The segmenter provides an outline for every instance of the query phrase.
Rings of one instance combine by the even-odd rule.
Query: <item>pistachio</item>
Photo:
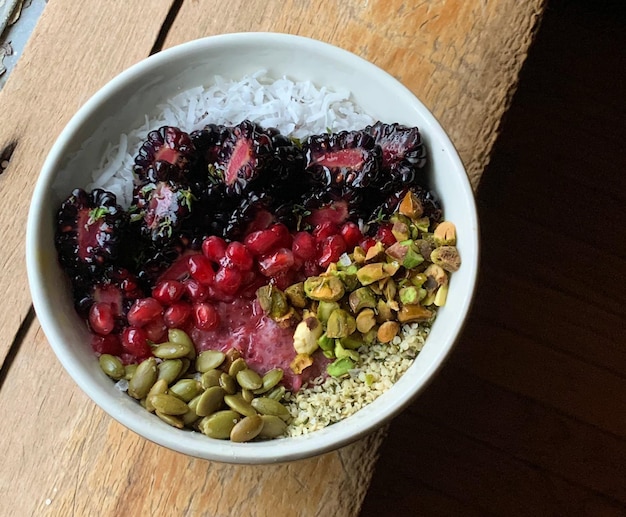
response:
[[[403,305],[397,315],[398,320],[401,324],[412,322],[422,322],[430,320],[433,315],[433,312],[418,304],[412,304],[410,305]]]
[[[293,344],[294,348],[298,354],[312,354],[319,346],[317,342],[318,338],[322,335],[323,327],[320,321],[314,316],[308,316],[297,325],[293,337]]]
[[[431,252],[430,258],[432,262],[440,266],[447,271],[452,272],[456,271],[459,269],[461,262],[460,256],[456,247],[444,245],[436,248]]]
[[[433,233],[434,237],[435,243],[438,246],[448,245],[452,246],[456,245],[456,230],[455,225],[451,222],[447,221],[443,221],[436,227]]]
[[[341,340],[336,340],[335,345],[334,354],[337,359],[348,358],[356,362],[358,362],[360,358],[358,353],[355,350],[347,349],[343,346]]]
[[[100,367],[105,374],[115,380],[121,379],[125,374],[125,370],[124,366],[119,358],[109,354],[102,354],[98,359]]]
[[[374,308],[376,305],[376,298],[372,290],[368,287],[361,287],[350,293],[348,301],[351,309],[354,314],[359,313],[362,309],[367,308]]]
[[[423,239],[418,239],[413,241],[417,250],[422,257],[430,257],[432,252],[435,247],[433,242],[431,242],[427,239],[421,238]]]
[[[285,294],[289,302],[293,307],[300,308],[305,308],[307,304],[306,294],[304,290],[304,282],[300,282],[290,286],[285,289]]]
[[[362,264],[365,262],[366,252],[360,246],[356,246],[353,251],[352,255],[353,261],[357,264]]]
[[[157,369],[156,360],[154,357],[150,357],[139,364],[128,385],[128,391],[129,395],[136,399],[143,399],[147,394],[157,379]]]
[[[342,309],[336,309],[331,314],[327,323],[326,335],[331,338],[343,338],[353,333],[356,329],[356,322],[354,317],[346,311]]]
[[[365,255],[365,263],[369,262],[376,261],[380,260],[383,256],[385,252],[385,248],[382,242],[378,241],[368,249]]]
[[[200,353],[196,359],[195,367],[198,372],[203,373],[213,369],[217,368],[224,362],[225,356],[223,352],[216,350],[207,350]]]
[[[320,348],[324,351],[329,351],[334,349],[334,339],[327,336],[325,332],[318,338],[317,342]]]
[[[399,299],[402,304],[412,304],[419,303],[420,299],[420,294],[418,289],[414,286],[408,286],[400,289],[399,294]]]
[[[376,309],[377,315],[377,323],[381,323],[385,321],[392,320],[394,316],[391,308],[387,302],[381,299],[379,299],[377,305]]]
[[[356,327],[358,331],[362,333],[366,333],[373,328],[376,324],[376,319],[375,315],[374,310],[370,308],[367,308],[362,310],[357,314],[356,319]]]
[[[278,318],[284,316],[288,312],[290,307],[287,301],[286,295],[274,285],[270,284],[259,288],[256,293],[257,299],[263,311],[272,319]]]
[[[395,321],[387,321],[380,325],[378,330],[377,335],[378,340],[382,343],[387,343],[391,341],[398,334],[400,327],[399,323]]]
[[[339,378],[347,375],[350,370],[354,368],[354,363],[349,357],[345,357],[337,360],[327,366],[327,371],[331,376]]]
[[[339,309],[340,305],[336,302],[320,301],[318,305],[317,312],[317,319],[325,325],[330,315],[335,309]]]
[[[396,283],[392,277],[385,279],[382,291],[383,295],[386,300],[390,302],[395,299],[397,292],[397,287]]]
[[[390,276],[390,275],[384,268],[384,264],[380,262],[368,264],[360,268],[357,272],[357,277],[360,283],[364,286],[374,283],[383,278]]]
[[[392,276],[396,274],[402,265],[397,261],[392,261],[384,264],[383,265],[383,270],[388,276]]]
[[[313,358],[308,354],[302,353],[298,353],[295,357],[290,364],[290,369],[297,375],[301,374],[305,369],[313,364]]]
[[[426,289],[428,294],[432,294],[440,287],[448,284],[448,276],[442,267],[436,264],[430,264],[424,272],[426,279],[422,286]]]
[[[437,291],[435,295],[434,302],[435,305],[439,307],[444,306],[446,302],[448,291],[448,285],[445,285],[440,287]]]
[[[398,212],[401,214],[414,220],[422,216],[423,212],[423,207],[421,202],[415,193],[410,190],[403,198],[400,203],[398,207]]]
[[[409,225],[404,222],[400,221],[395,221],[392,226],[391,231],[397,241],[402,241],[406,240],[410,238],[410,232]]]
[[[371,345],[375,343],[377,339],[377,329],[378,328],[374,327],[373,328],[369,330],[369,331],[362,334],[363,340],[365,345]]]
[[[348,336],[340,339],[339,340],[341,344],[344,348],[349,349],[355,350],[359,348],[364,345],[364,341],[362,335],[358,332],[354,332]]]
[[[345,292],[345,288],[343,282],[336,276],[329,275],[329,276],[308,277],[305,281],[303,286],[308,297],[314,300],[331,302],[336,301],[342,298]]]
[[[263,428],[264,423],[260,416],[255,414],[256,415],[247,416],[235,424],[232,429],[230,435],[230,440],[233,442],[246,442],[252,440],[260,433]]]

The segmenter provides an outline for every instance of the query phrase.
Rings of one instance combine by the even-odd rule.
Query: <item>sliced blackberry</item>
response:
[[[233,127],[229,135],[222,144],[217,154],[213,169],[209,168],[209,172],[213,177],[226,185],[226,192],[230,195],[238,195],[248,190],[260,178],[269,171],[274,154],[271,136],[260,126],[248,120],[244,121]]]
[[[316,135],[309,138],[303,146],[306,160],[306,169],[318,183],[326,187],[333,187],[351,190],[364,188],[375,183],[380,171],[382,157],[381,148],[377,146],[373,137],[364,131],[344,131],[337,133]]]
[[[80,188],[74,190],[71,194],[62,204],[57,213],[55,243],[60,262],[65,268],[82,272],[93,272],[104,266],[112,263],[118,258],[120,247],[120,242],[128,221],[127,213],[118,205],[114,194],[101,189],[95,189],[89,193]]]
[[[232,240],[240,240],[247,234],[253,231],[267,228],[275,219],[273,207],[274,200],[267,192],[256,192],[252,191],[242,197],[236,208],[231,213],[223,232],[223,237]]]
[[[137,277],[126,269],[113,266],[109,266],[103,270],[96,281],[92,278],[78,276],[73,279],[73,291],[76,309],[82,317],[87,318],[91,306],[97,302],[103,302],[111,304],[119,327],[123,326],[125,316],[133,302],[137,299],[144,297],[144,292],[140,286]]]
[[[141,185],[149,182],[170,180],[180,182],[184,182],[197,158],[197,152],[189,134],[175,127],[169,126],[163,126],[157,130],[149,132],[135,159],[134,171],[137,183]],[[159,162],[163,162],[169,166],[159,165]]]
[[[362,209],[364,208],[362,194],[358,191],[352,190],[344,191],[334,188],[326,188],[311,191],[301,198],[299,204],[304,210],[303,222],[310,227],[314,227],[324,222],[329,221],[337,225],[341,224],[348,220],[356,222],[365,216]],[[298,229],[306,229],[305,225]]]
[[[163,243],[172,239],[182,226],[183,222],[190,214],[193,197],[191,190],[170,181],[162,181],[155,183],[150,183],[135,188],[133,203],[130,209],[131,214],[130,218],[133,226],[138,225],[140,233],[151,241],[157,243]]]

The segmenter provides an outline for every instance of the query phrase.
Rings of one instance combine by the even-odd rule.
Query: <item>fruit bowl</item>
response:
[[[28,219],[26,252],[28,275],[34,306],[43,330],[58,359],[81,389],[109,415],[141,436],[165,447],[199,458],[232,463],[258,464],[290,461],[321,454],[355,441],[386,423],[401,411],[424,389],[448,356],[468,314],[474,292],[478,265],[478,225],[472,190],[465,171],[453,145],[435,118],[411,92],[391,76],[372,64],[346,51],[318,41],[291,35],[267,33],[243,33],[210,37],[190,42],[161,52],[135,65],[115,78],[94,95],[69,122],[50,151],[35,188]],[[55,215],[66,193],[77,187],[86,188],[92,181],[91,172],[98,168],[108,145],[118,142],[120,134],[141,126],[148,113],[182,91],[209,84],[216,75],[234,80],[263,69],[273,78],[287,77],[293,81],[310,81],[317,86],[349,91],[354,102],[373,119],[419,128],[429,155],[424,174],[441,203],[446,220],[455,222],[462,267],[452,276],[445,306],[440,308],[425,345],[405,374],[385,393],[346,419],[305,435],[242,443],[209,438],[200,433],[177,429],[155,417],[122,391],[104,374],[92,349],[88,330],[75,311],[73,297],[55,250]]]

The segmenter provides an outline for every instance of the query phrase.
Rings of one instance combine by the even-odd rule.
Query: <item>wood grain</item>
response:
[[[36,321],[29,328],[10,365],[3,369],[0,409],[13,420],[0,438],[4,464],[0,478],[0,514],[35,515],[232,515],[357,515],[368,487],[384,430],[344,449],[310,460],[268,467],[229,466],[192,459],[151,444],[118,425],[92,404],[60,369]],[[252,30],[287,32],[313,37],[347,48],[381,66],[422,98],[446,127],[464,159],[474,186],[478,183],[526,53],[544,2],[536,0],[520,3],[510,0],[494,2],[428,1],[411,4],[393,0],[335,2],[265,1],[185,1],[168,34],[165,47],[210,34]],[[29,308],[21,245],[29,197],[47,150],[71,115],[91,94],[122,69],[148,55],[155,42],[173,1],[156,1],[140,4],[118,1],[108,3],[106,9],[97,1],[50,0],[38,27],[9,81],[0,93],[0,111],[9,124],[0,125],[0,152],[10,143],[17,142],[8,167],[0,177],[5,202],[0,209],[0,236],[6,244],[0,252],[5,271],[0,281],[4,296],[0,322],[4,337],[0,347],[1,364]],[[426,421],[424,435],[429,451],[419,459],[426,468],[442,456],[442,467],[433,478],[425,469],[411,485],[399,483],[410,493],[421,497],[419,508],[443,514],[484,515],[487,487],[470,498],[461,492],[461,477],[446,475],[458,455],[466,472],[482,460],[480,474],[494,483],[500,473],[509,474],[511,482],[530,480],[529,486],[555,480],[560,501],[570,499],[572,484],[548,473],[533,473],[529,467],[512,474],[523,462],[507,459],[507,453],[490,453],[488,446],[472,452],[473,438],[458,441],[458,451],[448,452],[448,442],[455,432]],[[410,515],[413,508],[407,504],[397,509]],[[572,497],[570,508],[577,509],[580,498]],[[502,492],[498,509],[506,508]]]

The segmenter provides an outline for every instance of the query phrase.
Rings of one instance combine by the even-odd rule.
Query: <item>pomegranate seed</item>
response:
[[[215,276],[215,287],[227,295],[232,295],[236,294],[242,282],[242,273],[236,267],[220,267]]]
[[[346,244],[341,235],[333,235],[327,238],[320,244],[320,255],[318,259],[318,263],[321,268],[325,269],[332,263],[338,261],[340,256],[346,251]]]
[[[303,271],[306,277],[310,277],[317,276],[323,271],[315,260],[308,260],[304,262]]]
[[[162,280],[156,284],[152,291],[152,297],[164,305],[170,305],[179,300],[185,292],[185,287],[182,282],[175,280]]]
[[[148,357],[152,355],[150,347],[148,343],[148,338],[146,332],[141,328],[130,326],[131,327],[126,327],[122,333],[122,345],[127,352],[139,358]]]
[[[226,249],[225,255],[232,265],[236,266],[240,271],[250,271],[253,266],[253,258],[251,254],[244,244],[236,241],[229,243]]]
[[[322,241],[326,238],[331,236],[337,234],[339,229],[337,225],[330,221],[324,221],[315,227],[313,231],[313,235],[316,239],[318,243]]]
[[[272,281],[275,286],[280,290],[284,290],[295,283],[294,281],[295,273],[292,269],[287,269],[282,271],[281,271],[272,277]]]
[[[193,301],[197,302],[206,300],[209,295],[210,291],[210,287],[202,284],[193,278],[188,278],[184,283],[186,293],[189,298]]]
[[[294,256],[306,260],[311,260],[315,258],[317,253],[315,237],[310,233],[302,231],[295,234],[293,238],[292,249]]]
[[[193,306],[194,323],[197,328],[203,330],[210,330],[216,328],[219,324],[219,314],[213,305],[209,303],[204,302],[198,303]]]
[[[215,275],[211,261],[203,255],[191,255],[188,260],[188,268],[192,277],[202,284],[207,285],[212,285],[214,281]]]
[[[109,354],[117,356],[123,352],[122,344],[118,335],[114,334],[110,334],[103,336],[94,334],[92,336],[91,345],[94,352],[101,354]]]
[[[392,245],[397,241],[391,230],[391,226],[381,226],[378,230],[376,235],[376,239],[382,243],[386,248]]]
[[[342,226],[340,230],[340,234],[344,240],[346,244],[348,250],[353,250],[356,245],[362,240],[363,236],[361,231],[356,223],[349,221]]]
[[[293,252],[289,249],[285,248],[281,248],[270,254],[262,256],[259,260],[259,270],[264,276],[271,277],[276,275],[282,271],[286,270],[292,267],[294,263],[294,259]]]
[[[217,236],[210,236],[203,240],[202,247],[202,251],[205,257],[214,263],[218,263],[224,257],[227,246],[227,244],[225,240]]]
[[[260,230],[249,233],[244,239],[244,243],[250,253],[256,256],[265,254],[276,247],[280,239],[280,235],[268,229],[264,230]]]
[[[162,312],[162,306],[155,298],[142,298],[136,300],[128,311],[127,317],[128,323],[132,326],[142,327],[153,320],[161,316]]]
[[[377,240],[371,237],[369,237],[365,239],[360,243],[360,247],[366,252],[373,246],[376,244]]]
[[[115,318],[113,313],[113,309],[110,303],[102,302],[96,302],[91,306],[88,317],[90,326],[94,332],[102,336],[110,334],[114,330],[115,324]]]
[[[269,228],[269,231],[273,233],[277,237],[277,241],[275,247],[291,248],[292,242],[292,236],[288,228],[284,224],[280,223],[276,223]]]
[[[168,307],[164,312],[163,317],[165,323],[168,328],[181,328],[183,325],[191,315],[192,308],[190,304],[186,302],[176,302]]]
[[[159,316],[152,320],[143,327],[148,339],[149,340],[154,343],[160,343],[167,340],[167,331],[168,327],[165,323],[163,316]]]

